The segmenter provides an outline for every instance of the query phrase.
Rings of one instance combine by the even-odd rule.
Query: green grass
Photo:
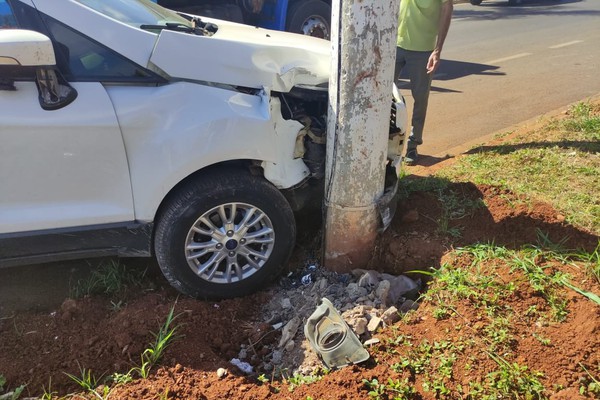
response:
[[[127,266],[116,260],[111,260],[104,263],[97,268],[93,270],[88,278],[78,281],[76,285],[71,289],[71,297],[76,298],[92,295],[106,295],[110,296],[122,294],[130,287],[142,287],[146,276],[146,269]],[[113,303],[112,309],[118,309],[123,302],[118,300]]]
[[[455,164],[439,172],[435,177],[452,181],[468,181],[478,184],[487,184],[507,188],[514,192],[547,202],[563,213],[569,223],[600,233],[600,197],[597,192],[600,185],[600,111],[585,103],[581,103],[571,108],[566,119],[551,121],[544,127],[528,135],[497,146],[483,146],[458,159]]]
[[[291,393],[298,387],[302,385],[308,385],[320,381],[323,377],[325,375],[329,373],[328,369],[323,368],[321,369],[317,369],[312,373],[308,375],[301,374],[299,373],[295,373],[291,376],[285,376],[285,374],[282,374],[285,382],[288,384],[288,389]],[[262,377],[261,381],[264,382],[268,382],[268,379]]]
[[[178,339],[177,331],[179,330],[180,325],[172,325],[179,315],[174,315],[174,305],[170,310],[165,321],[157,333],[153,334],[155,338],[154,342],[149,345],[143,352],[140,357],[140,364],[137,366],[131,369],[130,373],[134,372],[144,379],[148,378],[151,369],[159,362],[167,347],[171,345],[174,341]]]
[[[111,390],[109,386],[105,385],[101,385],[99,380],[103,377],[97,378],[92,372],[92,370],[80,367],[80,374],[79,376],[64,372],[68,377],[76,383],[87,393],[91,394],[95,398],[102,400],[108,400]]]
[[[5,388],[6,382],[6,378],[0,373],[0,399],[5,400],[16,400],[20,398],[22,393],[26,386],[25,385],[21,385],[16,388],[12,390]]]
[[[367,391],[369,398],[374,400],[389,399],[400,400],[411,399],[416,393],[414,386],[410,383],[408,379],[401,380],[397,379],[396,380],[389,378],[386,383],[380,383],[376,377],[370,380],[364,379],[362,382]]]
[[[503,358],[489,352],[489,357],[493,359],[497,364],[498,368],[486,376],[486,384],[484,390],[478,394],[477,398],[493,400],[499,398],[526,399],[546,399],[544,392],[545,389],[539,380],[544,375],[538,372],[530,372],[528,367],[514,363],[510,363]]]
[[[578,288],[571,281],[572,277],[555,267],[560,265],[589,271],[590,278],[597,279],[598,249],[591,253],[564,249],[561,243],[551,243],[547,236],[538,232],[538,243],[526,245],[519,249],[511,249],[491,243],[476,244],[453,250],[452,257],[437,270],[420,272],[432,277],[428,289],[422,296],[432,316],[439,320],[448,319],[457,331],[465,331],[465,335],[451,340],[431,343],[426,339],[418,340],[400,333],[388,341],[388,346],[394,346],[394,361],[389,368],[396,373],[409,373],[413,381],[416,376],[421,376],[423,390],[432,393],[437,398],[461,398],[489,400],[502,398],[521,399],[546,399],[550,390],[542,384],[543,374],[515,361],[517,338],[516,323],[526,323],[532,326],[562,322],[568,315],[568,290],[573,290],[589,301],[592,307],[600,304],[599,295]],[[468,387],[453,386],[456,361],[463,356],[463,349],[477,347],[496,364],[496,368],[484,374],[481,381],[470,383]],[[531,306],[523,313],[514,309],[522,292],[531,292],[543,299],[547,306]],[[580,387],[581,394],[595,395],[600,386],[594,374],[588,372]],[[373,398],[382,398],[386,384],[372,381],[370,387]],[[552,346],[551,341],[532,328],[530,335],[544,346]],[[466,307],[473,313],[468,321],[457,311]],[[472,362],[460,362],[467,368],[477,363],[475,358]]]
[[[140,364],[135,366],[125,373],[120,373],[116,372],[104,379],[98,378],[93,374],[92,370],[80,367],[79,375],[63,372],[86,393],[99,400],[108,400],[112,391],[116,385],[128,384],[134,380],[134,374],[143,379],[147,379],[153,367],[157,365],[161,359],[165,351],[173,342],[179,338],[177,333],[181,325],[174,325],[174,321],[178,318],[179,314],[174,315],[175,304],[170,309],[165,321],[160,327],[158,332],[152,334],[155,340],[144,350],[140,356]],[[43,388],[43,398],[47,400],[51,400],[56,398],[56,392],[52,392],[51,383],[47,389]],[[0,376],[0,385],[2,382]]]
[[[406,180],[399,190],[399,196],[406,199],[411,193],[418,192],[429,192],[433,193],[439,202],[441,209],[441,215],[436,219],[426,215],[424,217],[430,219],[438,225],[438,234],[456,238],[460,237],[462,232],[461,228],[453,226],[452,222],[471,216],[478,209],[485,207],[485,205],[481,199],[472,199],[456,190],[448,189],[450,181],[446,179],[432,178],[427,178],[423,179],[414,179]]]

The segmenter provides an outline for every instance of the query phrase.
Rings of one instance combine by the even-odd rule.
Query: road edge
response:
[[[460,145],[455,146],[437,154],[423,157],[425,164],[427,158],[440,161],[430,165],[405,166],[409,175],[424,176],[428,176],[433,174],[437,171],[451,165],[466,153],[474,148],[485,145],[498,145],[526,131],[534,130],[543,126],[551,119],[565,115],[567,111],[575,105],[582,102],[596,103],[600,103],[600,93],[578,100],[550,111],[493,132],[473,140],[468,141]]]

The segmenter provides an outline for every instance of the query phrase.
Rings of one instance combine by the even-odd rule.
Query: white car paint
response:
[[[11,30],[4,30],[0,36],[0,43],[3,49],[3,53],[0,57],[0,65],[19,65],[24,66],[53,65],[56,63],[51,42],[48,38],[38,32],[17,30],[9,29]],[[38,46],[44,46],[47,50],[42,52],[33,51]],[[19,46],[14,46],[14,38],[19,34]]]
[[[309,170],[303,160],[294,154],[297,138],[303,126],[297,121],[282,118],[280,100],[271,94],[276,91],[287,92],[295,86],[308,87],[326,83],[329,75],[329,44],[324,40],[214,20],[220,29],[211,37],[165,30],[155,33],[134,26],[138,21],[121,22],[86,7],[76,0],[16,0],[28,5],[121,54],[130,60],[159,74],[167,80],[163,85],[133,85],[92,82],[70,82],[79,95],[72,103],[60,109],[48,111],[40,107],[35,82],[16,82],[16,91],[0,91],[0,234],[131,221],[153,221],[161,201],[182,180],[197,171],[219,162],[231,160],[255,160],[263,166],[265,177],[280,189],[290,188],[307,178]],[[237,91],[233,85],[258,89],[255,93]],[[0,39],[0,60],[7,52]],[[100,7],[102,2],[92,1]]]
[[[278,99],[274,98],[268,103],[262,97],[211,87],[180,82],[160,87],[107,87],[107,91],[115,108],[123,135],[132,184],[136,219],[151,222],[160,203],[170,189],[187,176],[207,166],[226,160],[264,160],[265,176],[280,188],[286,188],[308,176],[308,169],[301,159],[294,159],[292,154],[296,137],[302,125],[296,121],[282,119]],[[165,113],[165,104],[170,109]],[[148,183],[160,182],[160,185]]]
[[[199,36],[186,33],[163,30],[158,34],[142,30],[133,25],[143,21],[120,22],[95,12],[74,1],[34,0],[37,9],[106,45],[140,65],[160,70],[172,77],[259,88],[265,86],[275,91],[288,91],[296,84],[315,85],[328,81],[330,67],[329,62],[330,46],[328,41],[285,32],[273,31],[225,21],[203,18],[203,20],[218,22],[219,30],[212,36]]]
[[[0,107],[1,112],[0,136],[0,233],[16,232],[98,224],[121,221],[130,221],[134,219],[132,195],[126,156],[123,141],[112,103],[102,85],[93,82],[72,84],[78,91],[78,99],[65,108],[51,111],[42,110],[38,101],[38,90],[34,82],[16,82],[16,91],[0,91]]]
[[[330,67],[329,62],[330,45],[328,41],[312,38],[307,42],[302,35],[250,27],[245,25],[219,21],[219,31],[212,37],[186,35],[179,32],[163,31],[160,35],[150,60],[154,64],[172,76],[257,88],[266,87],[273,91],[287,92],[294,86],[299,84],[316,86],[328,81]],[[201,51],[190,50],[198,47]]]

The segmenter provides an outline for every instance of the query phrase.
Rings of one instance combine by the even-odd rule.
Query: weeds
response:
[[[174,315],[175,304],[170,309],[165,321],[156,334],[153,334],[156,340],[148,346],[143,352],[140,357],[141,361],[140,365],[132,368],[125,374],[116,372],[106,379],[108,382],[116,385],[126,384],[133,381],[133,373],[144,379],[148,378],[150,371],[160,360],[166,349],[177,337],[177,332],[179,325],[172,326],[178,315]],[[102,400],[107,400],[112,390],[110,386],[100,384],[100,378],[96,378],[91,369],[81,368],[79,376],[64,372],[67,376],[81,387],[86,393],[90,393],[96,398]],[[48,390],[44,389],[44,400],[52,400],[55,393],[51,391],[51,385]],[[164,392],[163,394],[168,396],[168,392]]]
[[[103,385],[99,385],[98,379],[93,374],[91,370],[80,367],[80,376],[76,376],[65,372],[67,376],[81,387],[84,391],[89,393],[98,399],[103,400],[108,399],[111,390],[109,386]]]
[[[586,377],[580,379],[580,386],[579,391],[581,395],[592,395],[597,398],[600,398],[600,380],[594,377],[589,371],[583,364],[579,363],[580,366],[586,374]],[[600,365],[599,363],[597,371],[600,375]]]
[[[133,378],[130,373],[122,374],[123,373],[114,372],[110,377],[110,379],[115,385],[126,384],[133,381]]]
[[[58,397],[58,392],[52,390],[52,382],[50,377],[48,388],[46,388],[44,384],[42,387],[42,395],[39,400],[52,400],[56,398],[57,395]]]
[[[481,199],[471,199],[452,190],[437,190],[437,196],[442,208],[442,212],[438,222],[438,232],[455,238],[461,236],[461,232],[462,228],[455,226],[451,227],[451,221],[459,220],[469,216],[473,216],[474,212],[478,209],[485,207]]]
[[[557,321],[563,321],[566,317],[568,313],[567,308],[567,300],[558,289],[566,278],[566,275],[560,271],[553,271],[542,265],[540,261],[543,257],[547,257],[550,255],[536,248],[525,249],[520,252],[515,252],[509,261],[513,271],[517,269],[521,270],[527,278],[532,288],[546,299],[553,312],[553,318]]]
[[[370,379],[372,380],[363,379],[363,383],[367,389],[369,397],[377,400],[381,399],[381,396],[385,394],[386,388],[385,384],[381,383],[376,378]]]
[[[488,356],[497,363],[498,369],[488,374],[486,380],[488,388],[495,391],[493,398],[505,398],[503,397],[517,399],[521,398],[534,399],[545,399],[546,397],[543,393],[545,389],[539,380],[544,375],[538,372],[528,372],[528,367],[519,365],[518,363],[509,363],[503,358],[488,352]]]
[[[127,288],[131,286],[141,287],[146,275],[146,270],[141,270],[123,265],[118,261],[112,260],[93,270],[88,279],[78,281],[74,288],[70,291],[73,298],[78,298],[95,294],[109,295],[113,295],[121,293]],[[121,301],[112,302],[114,309],[116,304],[120,307]]]
[[[576,252],[566,249],[563,242],[553,243],[546,234],[538,231],[538,245],[530,245],[514,250],[492,244],[478,244],[453,250],[456,258],[433,271],[410,271],[433,277],[427,292],[422,296],[429,304],[433,317],[439,320],[448,319],[452,325],[461,329],[455,320],[465,319],[465,326],[473,336],[470,345],[483,348],[485,354],[496,363],[497,368],[486,375],[484,382],[472,382],[464,389],[457,384],[451,385],[454,366],[467,342],[463,341],[429,343],[426,339],[417,345],[411,343],[410,338],[399,334],[389,341],[399,347],[397,361],[390,365],[391,370],[400,373],[407,371],[413,376],[420,374],[423,390],[433,393],[436,398],[462,398],[490,400],[501,398],[528,399],[546,399],[545,389],[541,382],[542,373],[530,371],[528,367],[510,360],[518,338],[515,331],[516,322],[534,321],[539,326],[547,324],[546,320],[563,321],[568,313],[568,301],[564,289],[568,287],[600,305],[600,296],[576,287],[571,283],[571,277],[558,267],[565,265],[579,269],[584,265],[597,283],[598,248],[591,254],[580,251]],[[532,305],[519,314],[509,306],[516,300],[515,294],[531,290],[545,300],[548,307]],[[596,395],[594,391],[600,391],[598,380],[588,373],[589,378],[581,381],[580,391],[588,395]],[[543,346],[550,346],[551,340],[538,332],[532,332],[532,336]],[[459,306],[464,307],[467,302],[475,316],[469,314],[469,321],[458,312]],[[463,360],[463,365],[472,369],[477,360]],[[509,275],[496,269],[498,265],[509,267]],[[381,383],[377,382],[379,386],[372,384],[371,392],[381,391]]]
[[[363,384],[368,391],[368,396],[372,399],[377,400],[390,398],[396,400],[411,399],[416,393],[414,387],[409,383],[408,379],[400,380],[394,380],[389,378],[386,384],[379,382],[377,378],[370,379],[372,380],[363,379]]]
[[[321,380],[323,376],[329,372],[328,370],[317,370],[315,374],[305,375],[298,373],[294,373],[292,376],[284,377],[284,381],[288,383],[288,391],[293,392],[298,386],[311,384],[317,382]]]
[[[179,325],[171,326],[179,314],[174,316],[174,311],[175,305],[170,310],[164,323],[156,334],[153,334],[155,338],[154,342],[150,344],[150,346],[144,350],[140,357],[141,359],[140,365],[131,369],[130,373],[134,372],[144,379],[148,378],[150,371],[159,361],[167,347],[178,338],[176,334],[179,328]]]
[[[6,379],[1,373],[0,375],[0,399],[5,400],[15,400],[19,399],[22,393],[26,386],[22,385],[11,391],[10,392],[7,388],[5,393],[5,387],[6,383]]]

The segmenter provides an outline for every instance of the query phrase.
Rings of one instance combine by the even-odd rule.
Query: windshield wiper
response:
[[[165,29],[178,32],[191,33],[202,36],[212,36],[218,29],[216,25],[211,23],[207,23],[203,22],[200,18],[196,17],[192,19],[191,18],[192,26],[187,25],[183,23],[175,22],[168,22],[163,25],[159,25],[145,24],[140,25],[140,29],[149,30],[161,30]]]

